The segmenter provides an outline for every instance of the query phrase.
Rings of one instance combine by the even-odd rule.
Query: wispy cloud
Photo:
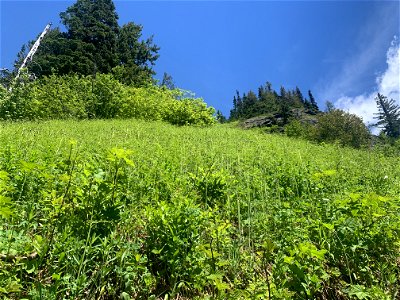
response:
[[[376,87],[372,93],[359,95],[354,97],[342,96],[337,99],[334,103],[336,107],[358,115],[363,118],[364,122],[369,125],[375,123],[374,115],[377,111],[377,109],[375,98],[378,92],[389,98],[393,99],[400,104],[400,49],[398,40],[396,36],[386,54],[387,68],[381,75],[376,77]]]
[[[388,44],[395,34],[399,35],[400,33],[397,28],[399,27],[399,22],[398,3],[384,3],[386,4],[377,6],[377,10],[366,19],[357,36],[353,37],[353,41],[349,41],[349,48],[344,49],[340,52],[333,53],[323,61],[334,67],[327,71],[327,78],[321,78],[321,80],[316,88],[318,98],[324,101],[329,101],[334,102],[342,97],[349,96],[356,98],[363,93],[367,93],[372,91],[374,87],[374,76],[379,68],[377,66],[382,64],[383,53],[385,53]]]

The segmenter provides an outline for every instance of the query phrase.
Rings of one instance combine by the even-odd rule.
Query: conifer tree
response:
[[[166,87],[166,88],[171,90],[175,89],[175,85],[172,76],[165,72],[164,71],[163,78],[161,84],[162,87]]]
[[[217,110],[216,114],[216,118],[219,123],[224,123],[228,120],[226,118],[220,110]]]
[[[384,132],[388,137],[395,138],[400,138],[400,108],[393,99],[388,100],[388,98],[378,93],[377,97],[375,98],[379,111],[376,115],[376,119],[378,119],[376,125],[382,127]]]
[[[280,88],[280,97],[285,98],[287,95],[285,88],[282,86]]]
[[[62,33],[59,28],[52,29],[44,38],[33,60],[28,66],[29,71],[39,77],[52,74],[60,75],[74,73],[85,75],[91,75],[97,72],[102,73],[113,73],[122,83],[139,85],[142,83],[151,81],[154,74],[152,67],[157,59],[159,49],[153,42],[152,37],[141,41],[142,27],[131,22],[121,27],[118,24],[118,16],[112,0],[78,0],[64,12],[60,13],[61,20],[68,31]]]
[[[298,98],[303,105],[304,103],[304,98],[299,88],[299,87],[296,86],[295,93],[295,94]]]
[[[114,3],[110,0],[79,0],[64,12],[60,14],[62,22],[66,27],[68,31],[66,36],[71,40],[78,40],[92,49],[86,54],[95,64],[98,71],[102,73],[109,73],[113,67],[117,65],[118,60],[117,53],[117,36],[119,31],[118,20],[118,16],[115,9]]]
[[[311,90],[309,90],[308,93],[310,99],[311,107],[314,112],[318,112],[319,110],[319,108],[315,99],[311,92]]]

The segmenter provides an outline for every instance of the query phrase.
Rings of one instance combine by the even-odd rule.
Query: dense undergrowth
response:
[[[29,80],[27,75],[23,73],[24,77],[13,85],[11,91],[8,92],[0,85],[0,120],[39,120],[62,119],[106,119],[117,118],[121,119],[132,118],[147,120],[161,120],[176,125],[209,125],[215,123],[214,108],[210,107],[200,98],[184,97],[187,93],[178,89],[173,90],[149,84],[141,87],[135,87],[122,84],[111,74],[97,74],[96,77],[72,75],[57,76],[53,75],[33,81]]]
[[[258,131],[244,131],[220,124],[209,128],[177,127],[164,123],[133,120],[91,121],[71,121],[0,123],[0,296],[5,299],[229,299],[395,299],[399,297],[400,275],[400,158],[389,158],[375,152],[348,149],[330,145],[317,145],[280,136],[262,134]]]

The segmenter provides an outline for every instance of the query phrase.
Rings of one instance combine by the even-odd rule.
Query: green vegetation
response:
[[[332,109],[332,110],[318,117],[318,121],[315,127],[312,138],[319,142],[338,142],[344,146],[350,146],[355,148],[359,148],[363,146],[368,146],[370,138],[370,134],[366,126],[358,116],[343,111],[338,109]]]
[[[27,66],[29,72],[40,78],[44,76],[73,74],[92,75],[97,73],[108,74],[114,74],[122,83],[137,86],[145,85],[154,81],[152,77],[155,73],[152,68],[157,59],[159,47],[153,43],[153,38],[142,39],[142,26],[132,22],[119,26],[115,6],[112,0],[78,0],[65,11],[60,13],[61,22],[68,31],[62,32],[59,27],[52,29],[44,38],[32,61]],[[1,83],[10,87],[18,69],[34,41],[30,41],[27,45],[23,45],[21,50],[18,54],[12,72],[2,71]]]
[[[0,123],[0,294],[3,299],[178,299],[395,299],[400,294],[400,157],[386,157],[377,152],[341,148],[335,145],[318,145],[277,135],[266,135],[258,130],[243,131],[228,124],[202,128],[185,126],[177,127],[159,121],[151,122],[140,120],[70,120],[62,121]]]
[[[87,119],[100,118],[104,119],[117,118],[135,118],[147,120],[162,120],[177,125],[207,125],[215,123],[214,108],[208,107],[200,98],[184,98],[184,93],[179,90],[170,90],[164,87],[158,87],[150,84],[145,87],[133,87],[122,84],[111,75],[99,73],[96,77],[71,75],[46,77],[32,82],[25,78],[26,82],[20,81],[13,88],[12,92],[0,92],[0,119],[7,120],[37,120],[60,119]]]
[[[18,54],[14,74],[2,71],[0,90],[0,284],[0,298],[5,299],[360,299],[398,299],[400,291],[400,143],[394,141],[399,132],[399,107],[378,93],[379,122],[391,144],[378,144],[367,151],[371,136],[360,118],[329,106],[328,112],[322,114],[310,90],[306,99],[298,89],[274,91],[269,83],[242,96],[237,92],[229,119],[259,126],[268,126],[268,132],[284,132],[289,136],[265,134],[265,129],[243,131],[231,123],[209,126],[228,121],[219,110],[214,117],[214,108],[176,88],[171,75],[165,73],[159,87],[154,83],[152,67],[157,59],[159,48],[149,39],[141,40],[142,27],[131,22],[120,27],[112,0],[78,0],[59,16],[68,31],[62,33],[58,27],[48,33],[33,60],[17,81],[13,79],[27,47]],[[300,137],[320,144],[297,140],[289,137]]]
[[[357,116],[343,111],[339,109],[332,109],[325,113],[321,113],[317,116],[315,125],[302,121],[294,120],[284,127],[286,135],[293,137],[298,137],[317,142],[337,143],[343,146],[347,146],[355,148],[365,148],[370,146],[371,142],[371,135],[368,129],[361,119]]]
[[[377,104],[379,111],[376,118],[378,119],[377,125],[382,126],[383,130],[382,130],[384,134],[390,138],[394,139],[398,139],[400,136],[400,108],[393,99],[388,100],[390,99],[378,93],[376,99]]]
[[[318,105],[311,92],[312,91],[308,91],[309,99],[304,98],[299,88],[297,87],[293,90],[287,90],[282,86],[279,94],[273,89],[271,83],[267,82],[265,85],[258,88],[258,95],[251,91],[240,96],[238,90],[233,100],[233,108],[230,112],[229,120],[240,120],[261,115],[275,115],[275,118],[280,120],[276,124],[282,126],[288,124],[293,119],[297,119],[300,113],[311,115],[316,115],[319,111]]]
[[[266,127],[268,132],[284,132],[291,137],[297,137],[317,142],[338,143],[343,146],[348,146],[356,148],[368,147],[371,143],[371,134],[361,119],[357,116],[335,108],[328,102],[328,112],[321,112],[318,107],[317,103],[311,92],[307,91],[309,99],[304,98],[299,88],[292,90],[287,90],[282,86],[279,94],[273,89],[271,83],[267,82],[264,86],[259,87],[258,92],[258,96],[251,91],[241,97],[237,91],[233,104],[233,108],[230,113],[229,121],[240,120],[243,122],[245,128],[258,127]],[[223,120],[221,114],[216,119]],[[382,124],[387,121],[381,121]]]

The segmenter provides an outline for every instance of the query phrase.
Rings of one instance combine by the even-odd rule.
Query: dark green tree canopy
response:
[[[125,83],[137,85],[151,81],[154,74],[152,67],[157,59],[159,47],[154,44],[152,37],[142,40],[142,26],[131,22],[120,27],[118,23],[118,17],[113,0],[78,0],[64,12],[60,13],[61,20],[68,31],[62,33],[59,28],[52,29],[44,38],[40,47],[33,60],[28,66],[29,71],[40,77],[53,74],[62,75],[72,73],[84,75],[91,75],[97,73],[113,73]]]
[[[117,65],[118,60],[117,51],[117,41],[119,28],[118,23],[118,17],[112,0],[79,0],[60,15],[62,22],[67,27],[67,39],[75,41],[79,41],[83,44],[88,44],[83,46],[92,50],[84,53],[82,53],[93,61],[98,71],[102,73],[109,73],[113,67]]]
[[[69,37],[73,39],[77,39],[94,44],[98,44],[105,41],[113,41],[119,29],[118,22],[118,16],[115,10],[115,7],[112,0],[79,0],[64,12],[60,13],[60,15],[62,22],[67,28]]]

